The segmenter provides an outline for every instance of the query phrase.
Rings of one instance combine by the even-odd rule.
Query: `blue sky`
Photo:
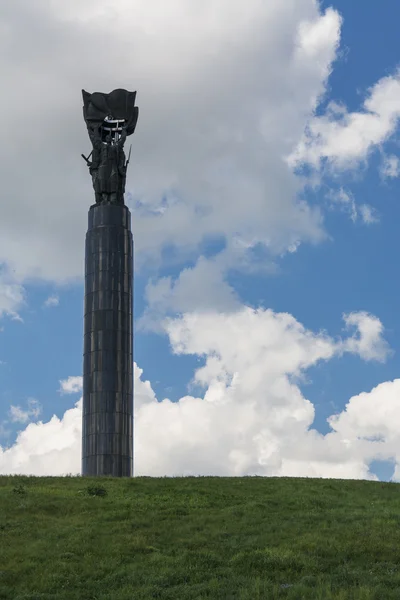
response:
[[[154,28],[163,41],[143,68],[127,58],[125,73],[112,73],[112,63],[84,80],[86,61],[75,78],[65,57],[83,28],[101,33],[102,17],[95,18],[94,5],[86,1],[87,21],[78,22],[78,4],[70,22],[59,13],[47,13],[43,28],[43,51],[56,21],[66,32],[60,46],[59,76],[65,85],[64,100],[71,132],[53,144],[65,163],[54,168],[52,208],[38,192],[31,228],[20,227],[5,194],[0,206],[6,212],[7,240],[0,248],[4,308],[0,303],[0,447],[0,472],[59,473],[39,444],[47,434],[50,451],[54,434],[48,424],[55,413],[60,420],[60,431],[72,437],[63,446],[75,462],[65,461],[64,472],[71,472],[78,463],[78,428],[64,432],[62,423],[67,410],[79,425],[79,393],[61,393],[62,382],[82,374],[83,252],[87,210],[92,202],[92,190],[78,158],[88,147],[81,115],[80,87],[136,87],[141,111],[127,187],[133,215],[136,250],[135,303],[135,361],[142,372],[136,388],[151,399],[138,399],[136,463],[140,474],[266,474],[389,479],[394,475],[396,436],[389,430],[395,415],[400,420],[400,388],[397,383],[400,332],[399,287],[397,273],[399,206],[398,125],[400,97],[395,90],[387,101],[391,110],[387,134],[361,126],[362,143],[348,151],[321,128],[325,151],[316,138],[308,138],[309,151],[300,148],[310,123],[322,123],[332,102],[342,105],[347,115],[365,113],[363,104],[382,77],[396,80],[399,61],[398,26],[400,7],[394,0],[379,4],[370,0],[361,3],[301,1],[291,14],[274,3],[259,16],[256,2],[250,2],[247,17],[262,39],[270,37],[270,21],[280,25],[269,43],[253,41],[231,5],[219,0],[214,34],[206,17],[198,21],[177,1],[175,9],[193,30],[197,45],[184,36],[174,41],[156,18],[160,3],[153,0],[147,13],[139,1],[144,20],[128,13],[144,51],[148,42],[139,32]],[[263,388],[241,395],[226,385],[221,395],[245,412],[252,393],[262,405],[260,432],[253,422],[237,455],[232,450],[239,430],[229,430],[229,413],[207,432],[213,436],[213,456],[206,457],[196,427],[195,398],[214,397],[223,377],[214,373],[211,362],[216,355],[226,376],[235,373],[244,381],[252,366],[253,332],[235,326],[238,357],[243,350],[243,366],[231,366],[220,348],[230,348],[222,338],[229,326],[223,315],[233,318],[247,307],[289,314],[314,336],[325,331],[333,349],[328,358],[300,360],[292,369],[283,366],[281,375],[299,388],[303,400],[293,400],[293,413],[302,405],[302,422],[304,458],[296,464],[296,450],[288,448],[290,410],[273,432],[268,430],[269,414],[278,401],[266,400],[276,381],[267,377]],[[227,98],[235,89],[229,56],[213,69],[197,57],[198,47],[221,53],[237,39],[243,40],[233,55],[244,112],[225,118],[222,92],[213,98],[212,81],[226,78]],[[326,419],[335,414],[343,414],[334,438],[351,438],[354,449],[343,458],[333,447],[326,455],[306,437],[310,427],[325,436],[333,431]],[[146,412],[154,399],[153,390],[159,406],[166,397],[179,406],[182,396],[192,397],[193,418],[174,427],[174,416]],[[235,155],[229,147],[229,140],[211,135],[220,118],[222,127],[243,126],[246,133]],[[303,54],[288,66],[285,47],[293,49],[302,23],[320,24],[322,35],[305,28]],[[228,199],[210,221],[186,217],[188,201],[215,211],[221,197]],[[198,70],[198,82],[192,75],[180,78],[169,64],[170,92],[161,76],[166,47],[176,70]],[[53,68],[39,51],[29,59],[43,81],[50,83]],[[206,313],[216,319],[206,340],[184,315],[199,315],[200,324]],[[386,435],[384,461],[363,442],[373,435]],[[30,455],[16,435],[31,423],[37,437]],[[293,345],[284,332],[268,356],[273,363],[281,350],[288,357]],[[349,400],[386,382],[362,407],[346,409]],[[31,171],[14,196],[47,184]],[[205,113],[188,112],[187,104],[195,105],[201,82],[210,84],[204,94]],[[2,17],[18,34],[25,15],[17,12]],[[267,134],[251,137],[254,116],[267,122]],[[299,147],[297,159],[275,176],[274,169]],[[66,221],[64,191],[78,198]],[[360,346],[354,343],[378,321],[383,325]],[[315,216],[302,220],[296,208],[301,199]],[[343,315],[362,314],[357,325],[346,329]],[[225,161],[231,167],[214,181],[210,174]],[[191,382],[200,366],[206,370],[203,385]],[[379,434],[372,432],[375,408],[381,416]],[[157,103],[157,88],[164,89],[165,114]],[[238,216],[248,203],[255,221]],[[189,457],[173,471],[179,449]],[[29,412],[29,398],[40,403],[40,412]],[[115,57],[125,55],[130,43],[121,43]],[[160,210],[160,217],[149,217],[143,207]],[[266,81],[253,87],[248,77],[264,77]],[[203,143],[199,114],[203,115],[207,141]],[[308,423],[309,400],[315,409],[312,425]],[[157,432],[166,425],[165,439],[158,445]],[[12,99],[9,95],[3,110],[12,115]],[[236,37],[223,27],[231,18]],[[161,200],[173,192],[178,198],[177,203]],[[123,1],[116,3],[116,17],[125,10]],[[253,363],[263,371],[262,351]],[[168,138],[170,117],[177,137]],[[47,9],[42,5],[35,16],[39,22]],[[179,278],[185,269],[189,277],[184,287]],[[218,469],[209,467],[219,450]],[[182,102],[182,110],[172,114],[171,106]],[[252,204],[252,192],[266,199]],[[58,298],[53,306],[44,306],[50,296]],[[393,171],[383,172],[389,156]],[[45,168],[46,160],[40,160],[35,171]],[[231,194],[243,184],[244,195]],[[61,234],[47,235],[53,225]],[[22,67],[11,77],[23,78]],[[378,116],[378,130],[387,117]],[[292,101],[285,114],[279,108]],[[25,302],[18,301],[18,293],[25,293]],[[187,50],[187,63],[178,57]],[[334,346],[343,339],[343,351]],[[266,447],[274,439],[274,452]],[[253,441],[264,434],[264,443]],[[335,115],[329,122],[343,122]]]

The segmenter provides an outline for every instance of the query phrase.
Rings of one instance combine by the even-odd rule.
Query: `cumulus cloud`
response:
[[[391,351],[387,342],[383,337],[384,327],[380,320],[376,317],[364,311],[360,311],[347,314],[343,316],[347,328],[355,327],[357,333],[353,336],[346,339],[344,343],[344,348],[346,351],[356,353],[362,358],[367,361],[372,360],[376,360],[380,362],[384,362]]]
[[[46,299],[44,303],[44,307],[48,308],[51,307],[55,307],[59,305],[59,299],[58,295],[52,294],[54,295],[51,295]]]
[[[369,392],[364,392],[352,397],[341,413],[329,417],[328,421],[336,436],[340,436],[347,447],[354,452],[354,456],[359,458],[364,457],[365,463],[375,460],[389,460],[395,462],[395,469],[393,480],[400,481],[399,425],[400,405],[400,379],[379,384]]]
[[[0,472],[9,474],[22,473],[36,475],[65,475],[70,473],[79,474],[81,466],[80,454],[82,415],[82,400],[78,401],[72,409],[67,410],[61,419],[54,415],[51,420],[45,423],[41,422],[31,423],[22,431],[18,433],[16,442],[12,447],[0,449]]]
[[[210,311],[218,311],[225,312],[234,311],[240,308],[240,302],[234,290],[227,282],[224,277],[226,253],[222,252],[218,256],[211,259],[200,257],[194,266],[183,269],[177,278],[165,277],[149,282],[146,287],[145,294],[147,308],[138,323],[140,328],[158,331],[162,329],[161,322],[166,315],[187,313],[195,307],[197,311],[205,312]]]
[[[379,217],[377,212],[375,208],[367,204],[361,204],[358,208],[359,214],[362,221],[364,224],[368,225],[379,222]]]
[[[359,220],[363,223],[368,225],[379,221],[376,209],[366,204],[357,204],[353,194],[348,190],[347,190],[342,187],[335,190],[330,190],[327,195],[327,198],[333,208],[336,208],[343,212],[348,214],[351,220],[355,222]]]
[[[83,380],[82,376],[71,376],[64,380],[60,380],[60,389],[59,391],[63,394],[67,394],[78,393],[82,391],[83,385]]]
[[[354,222],[357,220],[358,214],[356,203],[354,197],[352,193],[342,188],[338,190],[333,190],[328,194],[328,198],[332,203],[334,205],[344,212],[348,213],[352,221]]]
[[[115,0],[112,5],[106,0],[40,0],[31,4],[15,0],[0,17],[0,65],[4,85],[14,93],[0,97],[0,109],[7,117],[2,130],[10,143],[0,148],[3,189],[0,229],[0,259],[15,276],[0,293],[0,313],[14,315],[23,301],[22,280],[36,278],[59,281],[81,277],[87,210],[93,199],[90,177],[79,153],[90,148],[81,113],[80,89],[109,91],[120,86],[138,90],[140,120],[134,137],[131,169],[127,184],[127,201],[132,209],[137,265],[149,260],[158,265],[165,248],[178,247],[180,263],[189,256],[194,264],[175,277],[150,282],[145,291],[149,306],[144,320],[166,328],[174,353],[198,355],[204,364],[195,372],[192,383],[199,395],[182,397],[178,402],[160,401],[135,364],[135,462],[137,475],[216,474],[308,475],[373,478],[367,467],[377,442],[344,438],[338,429],[324,437],[311,428],[315,410],[299,388],[304,374],[313,364],[350,352],[365,360],[384,360],[388,353],[380,321],[367,313],[345,315],[345,325],[356,330],[342,339],[307,330],[291,315],[241,308],[225,277],[230,268],[248,269],[254,265],[252,251],[260,246],[277,255],[294,251],[305,241],[319,242],[324,237],[322,207],[312,207],[299,197],[304,182],[293,172],[304,163],[320,170],[325,163],[343,168],[363,160],[394,131],[398,116],[398,74],[382,79],[373,87],[361,110],[351,113],[344,106],[330,102],[328,111],[316,117],[339,46],[341,18],[333,8],[323,12],[315,0],[246,0],[202,0],[201,9],[185,0]],[[81,418],[82,400],[60,418],[29,424],[12,446],[0,448],[0,471],[56,475],[80,471]],[[224,250],[212,259],[198,256],[203,241],[211,237],[225,240]],[[374,218],[373,208],[349,200],[340,202],[367,224]],[[70,377],[60,382],[60,393],[81,393],[82,377]],[[26,157],[23,179],[20,174],[21,147]],[[22,418],[23,409],[15,406],[13,414]],[[110,29],[119,33],[110,44]],[[181,318],[162,317],[183,312]]]
[[[25,410],[19,406],[11,405],[9,411],[9,415],[11,422],[26,423],[31,420],[38,418],[42,411],[42,407],[38,401],[32,398],[27,400],[28,408]]]
[[[0,17],[0,63],[3,85],[13,93],[0,98],[0,111],[7,116],[2,132],[8,139],[7,148],[0,148],[3,189],[0,230],[0,258],[16,270],[19,277],[62,281],[82,276],[84,235],[93,194],[90,177],[80,153],[90,147],[81,112],[80,89],[108,91],[121,86],[137,89],[141,114],[133,142],[131,167],[127,184],[127,199],[134,212],[133,220],[137,265],[148,259],[159,261],[164,245],[178,245],[183,261],[185,254],[198,251],[200,242],[210,234],[226,237],[228,254],[235,252],[231,240],[240,240],[243,257],[254,244],[262,244],[278,254],[307,240],[318,241],[324,237],[320,210],[297,198],[301,183],[283,159],[298,141],[309,116],[324,93],[339,44],[341,20],[336,10],[321,11],[315,0],[272,0],[264,4],[256,0],[203,0],[200,11],[194,2],[175,0],[166,6],[163,0],[114,1],[112,7],[107,0],[83,3],[39,0],[33,4],[14,1]],[[20,177],[20,151],[25,154],[24,177]],[[111,29],[119,35],[110,38]]]
[[[22,285],[14,279],[11,273],[6,268],[0,269],[0,318],[7,316],[11,317],[12,319],[22,321],[22,319],[18,312],[25,304],[25,291]]]
[[[392,178],[397,178],[400,173],[400,162],[399,158],[395,155],[384,155],[380,168],[380,172],[383,179]]]
[[[332,102],[328,106],[327,111],[323,114],[310,119],[302,139],[293,153],[289,156],[289,164],[296,167],[306,164],[318,170],[327,169],[347,170],[355,167],[367,159],[372,150],[378,148],[396,132],[400,113],[400,71],[392,75],[384,77],[371,87],[360,111],[349,112],[345,106]],[[394,162],[389,160],[389,170],[393,168]]]
[[[237,476],[249,474],[287,476],[308,476],[376,479],[367,466],[378,457],[394,456],[395,446],[386,447],[387,440],[378,442],[370,437],[385,432],[384,425],[398,435],[392,413],[383,407],[379,409],[380,418],[376,421],[376,401],[389,405],[396,401],[396,392],[386,397],[387,384],[375,391],[350,400],[343,412],[330,418],[331,432],[324,436],[312,429],[315,413],[313,404],[303,395],[300,386],[304,373],[313,365],[349,351],[366,360],[382,360],[388,352],[382,337],[383,329],[376,317],[362,312],[344,316],[346,324],[357,330],[346,338],[333,338],[326,333],[309,331],[290,314],[245,308],[229,314],[209,313],[188,314],[176,319],[167,319],[165,325],[173,351],[177,354],[193,354],[199,356],[203,363],[195,372],[191,385],[198,389],[197,395],[188,395],[175,402],[165,399],[158,401],[150,383],[142,379],[144,373],[135,364],[135,475],[216,475]],[[0,450],[0,473],[66,474],[80,472],[81,424],[81,400],[60,419],[54,416],[48,423],[32,423],[18,436],[14,445]],[[364,426],[367,410],[372,428]]]

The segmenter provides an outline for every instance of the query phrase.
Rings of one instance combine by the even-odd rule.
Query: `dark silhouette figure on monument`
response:
[[[130,151],[127,162],[124,151],[124,145],[127,137],[134,132],[138,118],[138,109],[135,105],[136,92],[129,92],[123,89],[117,89],[108,94],[96,92],[91,94],[82,89],[84,105],[83,114],[93,148],[88,158],[82,155],[88,165],[94,187],[96,204],[124,204],[124,195],[127,169],[130,158]]]

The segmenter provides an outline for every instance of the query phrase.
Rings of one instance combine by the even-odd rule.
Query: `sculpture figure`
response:
[[[136,92],[129,92],[123,89],[117,89],[108,94],[96,92],[91,94],[82,89],[83,101],[83,114],[93,148],[88,158],[81,154],[88,165],[94,187],[96,204],[124,204],[124,197],[127,167],[130,159],[130,151],[127,162],[123,148],[126,138],[134,132],[138,117],[138,109],[135,105]]]

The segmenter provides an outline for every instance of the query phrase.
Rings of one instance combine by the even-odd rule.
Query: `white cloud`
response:
[[[345,351],[356,353],[365,360],[376,360],[381,362],[385,361],[391,351],[388,344],[383,337],[384,328],[380,320],[376,317],[363,311],[348,314],[343,316],[347,328],[355,327],[357,331],[357,335],[347,338],[344,343],[344,347]]]
[[[371,224],[379,222],[379,218],[377,214],[377,211],[371,206],[366,204],[363,204],[359,205],[358,209],[362,222],[368,225]]]
[[[369,392],[364,392],[352,397],[342,412],[329,418],[328,421],[335,435],[342,437],[346,442],[347,446],[353,450],[355,457],[365,457],[365,463],[374,460],[392,460],[396,461],[394,480],[400,481],[399,423],[400,419],[400,379],[379,384]]]
[[[278,254],[305,240],[319,241],[324,236],[320,211],[296,199],[301,183],[282,160],[299,140],[309,116],[324,93],[340,39],[340,17],[335,10],[320,11],[316,0],[272,0],[263,3],[258,0],[204,0],[200,7],[185,0],[173,0],[166,5],[164,0],[113,1],[73,2],[39,0],[34,3],[14,3],[1,15],[0,62],[3,85],[14,92],[0,98],[0,113],[8,115],[2,133],[8,140],[7,148],[0,148],[3,189],[1,204],[0,255],[21,278],[36,277],[58,281],[82,276],[84,240],[88,209],[93,199],[91,180],[80,154],[90,148],[82,117],[80,89],[108,91],[120,85],[137,89],[141,115],[133,140],[131,171],[126,185],[131,204],[141,200],[133,220],[137,265],[147,257],[158,260],[165,244],[177,244],[182,254],[197,251],[204,236],[218,234],[228,239],[228,254],[233,238],[243,241],[242,252],[259,242]],[[23,178],[17,158],[22,147],[25,158]],[[118,33],[109,44],[111,28]],[[31,127],[32,122],[47,126]]]
[[[344,212],[348,213],[352,221],[355,222],[358,217],[358,212],[356,203],[353,194],[349,191],[342,188],[337,190],[333,190],[328,194],[328,198],[332,203],[333,205],[337,207]]]
[[[224,312],[237,310],[240,306],[240,302],[234,291],[224,278],[224,270],[226,266],[224,259],[227,255],[223,252],[211,259],[200,258],[193,267],[182,270],[175,280],[171,277],[163,277],[154,282],[150,281],[146,287],[145,293],[147,308],[138,323],[139,328],[152,329],[156,331],[160,329],[160,322],[167,314],[186,313],[195,307],[197,311],[203,312],[212,311],[219,311]]]
[[[60,380],[60,389],[59,391],[63,394],[81,393],[83,386],[83,376],[71,376],[64,380]]]
[[[11,422],[26,423],[30,420],[37,419],[42,411],[42,407],[38,401],[34,399],[29,399],[27,403],[28,405],[28,409],[24,410],[19,406],[11,405],[9,411],[9,415]]]
[[[383,179],[392,178],[397,178],[400,173],[400,162],[399,158],[395,155],[384,155],[380,168],[380,172]]]
[[[371,87],[360,111],[350,112],[343,106],[333,102],[329,104],[325,114],[311,118],[303,137],[296,149],[289,157],[289,164],[296,167],[306,163],[319,171],[325,167],[329,169],[347,170],[358,166],[361,162],[366,160],[372,150],[378,148],[396,132],[400,113],[400,75],[398,71],[392,75],[384,77]]]
[[[0,265],[0,319],[6,315],[15,320],[23,321],[18,313],[18,311],[26,304],[25,295],[25,291],[21,284],[15,280],[9,271]]]
[[[59,305],[59,299],[58,295],[53,294],[48,297],[44,303],[44,307],[55,307]]]
[[[15,406],[11,405],[9,412],[10,419],[14,422],[20,422],[24,423],[28,421],[29,420],[29,416],[28,412],[22,410],[19,406]]]
[[[343,212],[348,214],[350,218],[355,224],[358,220],[367,225],[379,222],[379,218],[375,208],[367,204],[357,204],[353,194],[342,187],[336,190],[330,190],[327,195],[327,198],[330,202],[332,208],[336,208]]]
[[[188,314],[165,322],[173,351],[178,354],[194,354],[204,359],[204,364],[195,372],[193,381],[203,392],[197,396],[186,396],[174,403],[167,399],[158,402],[150,383],[142,380],[143,372],[135,364],[135,475],[221,475],[232,476],[250,474],[285,476],[304,476],[377,479],[367,468],[371,460],[381,457],[400,457],[397,420],[393,416],[396,410],[399,384],[384,384],[379,390],[351,399],[343,412],[330,418],[332,432],[324,436],[311,428],[315,415],[314,406],[304,396],[299,385],[307,369],[316,364],[347,352],[357,354],[366,360],[383,360],[388,351],[382,338],[383,329],[376,317],[363,313],[353,313],[344,317],[348,326],[356,327],[356,333],[344,339],[334,339],[325,333],[315,333],[306,329],[289,314],[245,308],[235,313],[227,314],[210,313]],[[18,437],[15,444],[0,451],[0,473],[64,474],[80,472],[81,424],[81,400],[60,419],[55,416],[47,423],[30,424]],[[386,431],[385,427],[391,430],[398,446],[388,438],[382,444],[366,438]]]
[[[23,431],[19,433],[15,444],[7,449],[0,449],[0,473],[23,473],[35,475],[42,475],[46,474],[61,475],[72,473],[76,474],[80,472],[80,455],[82,408],[82,403],[80,399],[73,408],[66,411],[61,420],[54,415],[51,420],[46,423],[41,422],[31,423]]]

